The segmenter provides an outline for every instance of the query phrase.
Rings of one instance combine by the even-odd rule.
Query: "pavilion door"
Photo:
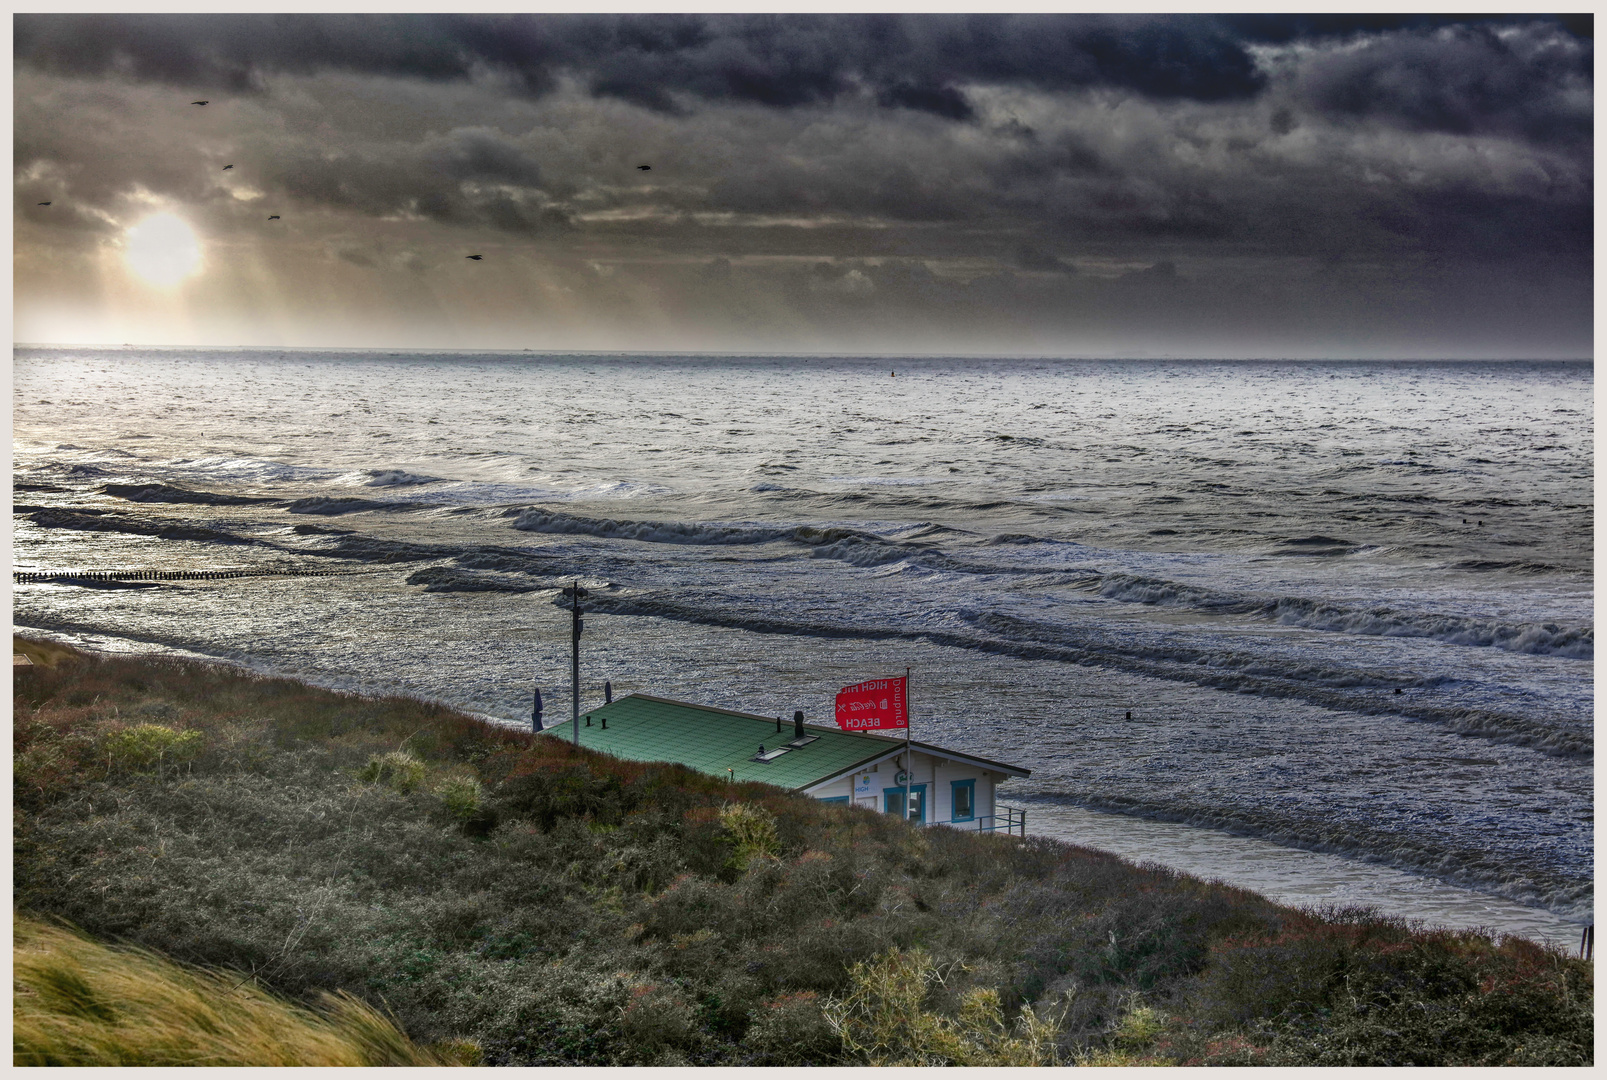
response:
[[[905,786],[884,788],[884,812],[898,816],[905,816],[904,800],[907,796]],[[922,825],[926,824],[927,816],[926,796],[927,784],[912,785],[916,802],[914,813],[909,815],[911,819]]]

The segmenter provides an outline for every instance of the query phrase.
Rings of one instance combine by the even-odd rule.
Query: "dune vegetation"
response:
[[[1058,842],[913,828],[898,819],[660,765],[622,762],[406,698],[367,699],[213,665],[149,658],[103,658],[18,640],[41,664],[14,680],[14,901],[18,912],[118,945],[117,963],[178,962],[198,981],[226,977],[300,1018],[303,1047],[349,1045],[368,1060],[401,1063],[405,1054],[488,1065],[996,1064],[1591,1065],[1593,974],[1588,964],[1524,940],[1413,927],[1366,910],[1297,911],[1253,894]],[[94,1036],[16,1041],[16,1063],[152,1061],[143,1042],[119,1046],[116,1026]],[[241,998],[241,1012],[163,1014],[199,1030],[194,1047],[237,1027],[242,1064],[282,1061]],[[91,1013],[139,1015],[128,982],[94,984]],[[19,981],[13,1002],[19,1033],[42,999]],[[19,943],[78,938],[19,921]]]

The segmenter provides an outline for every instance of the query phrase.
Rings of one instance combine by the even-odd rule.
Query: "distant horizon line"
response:
[[[1383,363],[1494,363],[1535,362],[1593,363],[1593,356],[1524,356],[1488,357],[1432,355],[1410,356],[1327,356],[1127,354],[996,353],[907,353],[867,351],[779,351],[724,349],[685,350],[609,349],[536,349],[525,347],[453,347],[213,345],[175,345],[132,343],[109,344],[101,343],[13,342],[13,349],[122,350],[277,352],[388,354],[480,354],[506,356],[635,356],[673,358],[698,357],[811,358],[913,360],[1169,361],[1174,362],[1218,362],[1231,361],[1299,363],[1348,362]]]

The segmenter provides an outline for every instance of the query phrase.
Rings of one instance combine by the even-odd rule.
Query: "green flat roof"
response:
[[[764,763],[751,760],[761,745],[768,751],[776,751],[794,738],[794,723],[784,717],[778,734],[775,718],[692,704],[635,693],[581,714],[580,746],[627,760],[677,763],[712,775],[728,776],[737,781],[757,781],[795,790],[813,786],[903,750],[903,740],[842,731],[834,726],[805,724],[805,732],[818,738]],[[965,760],[1011,775],[1028,776],[1027,770],[935,747],[914,740],[912,748]],[[572,738],[571,722],[560,722],[541,733],[568,741]]]
[[[751,761],[762,743],[767,751],[776,750],[794,738],[794,722],[784,717],[780,734],[775,731],[775,718],[683,703],[637,693],[582,713],[579,745],[628,760],[678,763],[712,775],[729,776],[738,781],[758,781],[790,789],[805,788],[902,749],[903,742],[807,724],[805,733],[819,737],[807,746],[791,750],[768,762]],[[562,722],[541,732],[568,741],[573,736],[570,722]],[[600,726],[606,716],[608,728]]]

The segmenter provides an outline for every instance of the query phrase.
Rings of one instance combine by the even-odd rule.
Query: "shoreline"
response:
[[[1141,865],[1151,861],[1199,878],[1249,890],[1281,905],[1309,908],[1326,905],[1375,907],[1385,915],[1457,930],[1485,930],[1514,935],[1577,951],[1581,931],[1588,922],[1492,894],[1380,864],[1276,844],[1272,841],[1186,825],[1033,800],[1028,807],[1028,832],[1105,851]]]

